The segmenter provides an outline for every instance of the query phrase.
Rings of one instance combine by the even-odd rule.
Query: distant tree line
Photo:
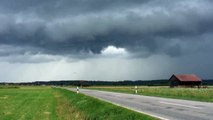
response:
[[[118,81],[101,81],[83,80],[65,80],[61,81],[41,81],[31,82],[13,83],[0,83],[0,85],[47,85],[62,86],[66,86],[70,85],[75,86],[127,86],[137,85],[154,86],[165,86],[169,85],[169,80],[148,80],[150,81],[142,80],[138,80],[134,81],[130,80]],[[213,85],[213,80],[203,80],[203,85]]]

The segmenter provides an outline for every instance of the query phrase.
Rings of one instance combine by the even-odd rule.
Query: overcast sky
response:
[[[22,0],[0,0],[0,82],[20,82],[44,80],[114,80],[138,80],[167,79],[173,74],[196,74],[204,79],[208,79],[213,78],[213,8],[213,0]]]

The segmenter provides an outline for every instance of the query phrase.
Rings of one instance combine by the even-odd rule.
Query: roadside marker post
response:
[[[77,94],[79,93],[79,88],[78,86],[76,90]]]
[[[136,95],[138,91],[137,90],[137,86],[135,86],[135,93]]]

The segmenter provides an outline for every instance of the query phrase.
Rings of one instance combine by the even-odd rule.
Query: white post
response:
[[[137,86],[135,86],[135,94],[137,94]]]
[[[76,91],[77,89],[77,93],[79,93],[79,87],[77,87]]]

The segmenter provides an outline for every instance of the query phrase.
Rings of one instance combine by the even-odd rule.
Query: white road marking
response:
[[[176,103],[172,103],[163,101],[159,101],[161,102],[159,103],[172,105],[185,107],[199,109],[203,109],[200,107],[192,106],[180,104]]]
[[[106,100],[100,99],[101,100],[108,102],[121,107],[134,111],[135,111],[139,113],[140,113],[151,116],[157,118],[161,120],[169,120],[169,119],[159,116],[149,113],[141,111],[127,107],[116,103],[111,102]]]

